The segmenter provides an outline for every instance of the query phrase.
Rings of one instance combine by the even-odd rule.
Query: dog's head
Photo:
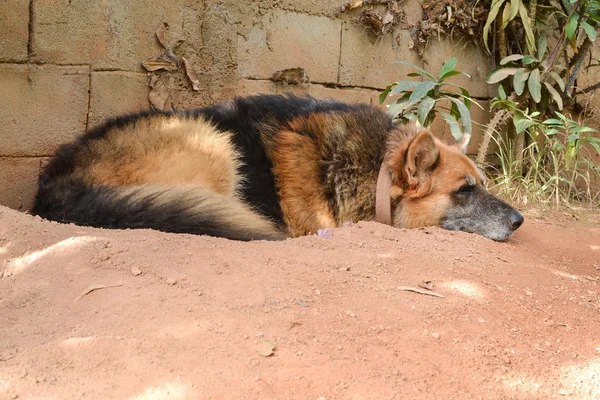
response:
[[[523,217],[517,210],[488,192],[484,185],[484,177],[474,164],[463,152],[460,145],[447,145],[438,140],[426,129],[417,130],[415,125],[397,128],[391,136],[386,158],[391,174],[392,184],[390,194],[393,200],[393,226],[409,228],[437,225],[450,230],[460,230],[479,234],[494,240],[506,240],[523,222]]]

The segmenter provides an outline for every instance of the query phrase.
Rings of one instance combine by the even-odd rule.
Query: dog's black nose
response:
[[[515,230],[519,228],[522,224],[524,222],[524,218],[520,213],[515,210],[516,211],[512,211],[509,215],[509,219],[512,229]]]

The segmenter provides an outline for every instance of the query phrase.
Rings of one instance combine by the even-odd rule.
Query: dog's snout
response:
[[[520,213],[515,210],[516,211],[512,211],[509,215],[509,219],[512,229],[515,230],[519,228],[522,224],[524,222],[524,218]]]

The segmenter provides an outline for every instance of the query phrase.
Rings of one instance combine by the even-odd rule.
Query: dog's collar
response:
[[[381,166],[378,174],[376,192],[376,221],[388,225],[392,226],[392,217],[391,196],[390,192],[391,186],[391,179],[385,160]]]

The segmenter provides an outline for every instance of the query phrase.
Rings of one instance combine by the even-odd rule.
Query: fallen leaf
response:
[[[351,221],[346,221],[343,223],[343,227],[349,227],[353,226],[353,222]]]
[[[433,290],[434,288],[433,282],[430,280],[423,280],[418,286],[425,289],[429,290]]]
[[[151,72],[163,69],[169,71],[176,71],[179,67],[179,61],[175,55],[171,50],[167,48],[163,52],[162,54],[157,57],[146,59],[142,64],[147,71]]]
[[[275,346],[275,344],[269,341],[264,341],[262,339],[256,349],[257,354],[263,357],[268,357],[274,354]]]
[[[300,299],[297,299],[296,302],[296,304],[300,305],[302,307],[309,307],[309,304]]]
[[[193,87],[193,90],[198,91],[200,90],[199,85],[200,83],[194,70],[193,69],[191,64],[186,58],[182,57],[182,62],[186,71],[186,74],[192,83]]]
[[[331,239],[333,235],[333,233],[331,229],[329,228],[325,228],[323,229],[319,229],[318,232],[318,236],[324,239]]]
[[[390,23],[393,22],[394,18],[394,16],[391,12],[387,11],[383,18],[382,22],[385,26],[386,25]]]
[[[352,0],[354,1],[350,1],[342,6],[342,10],[340,11],[344,12],[360,7],[363,5],[363,0]]]
[[[170,91],[172,87],[172,76],[169,74],[154,74],[151,76],[150,85],[151,89],[148,96],[148,99],[151,105],[156,109],[160,110],[164,110],[167,108],[168,100],[170,95]]]
[[[168,24],[164,22],[159,26],[159,27],[156,32],[156,36],[159,42],[163,47],[164,48],[169,48],[168,44],[166,40],[166,32],[168,28]]]

